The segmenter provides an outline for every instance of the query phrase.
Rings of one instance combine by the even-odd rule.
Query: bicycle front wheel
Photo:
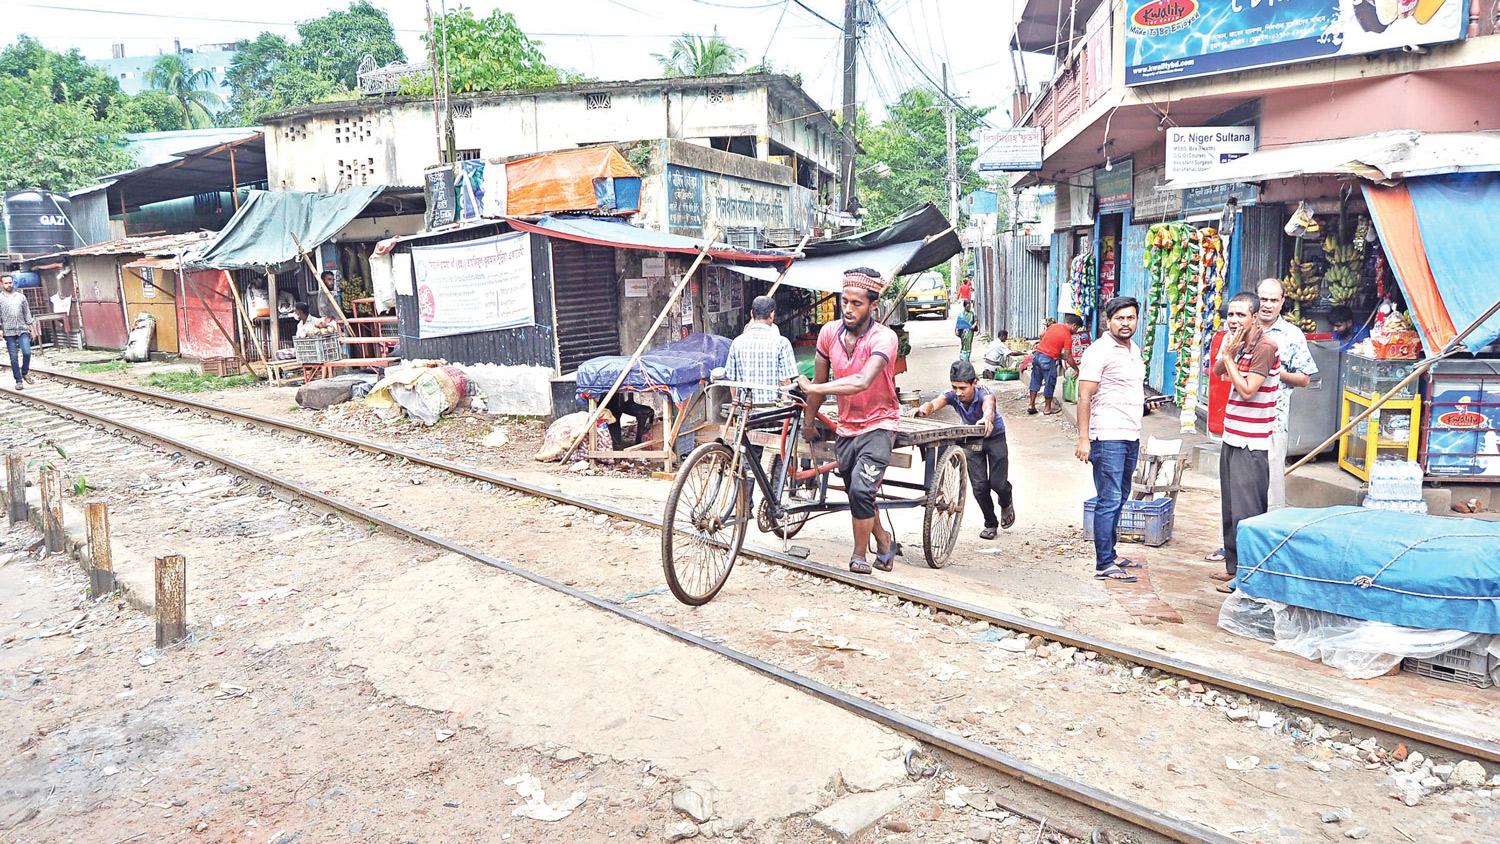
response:
[[[734,452],[727,446],[716,442],[703,444],[690,453],[679,470],[666,502],[662,531],[662,562],[668,588],[679,601],[694,606],[705,604],[721,590],[732,568],[743,541],[748,520],[748,498],[742,480],[730,473]]]

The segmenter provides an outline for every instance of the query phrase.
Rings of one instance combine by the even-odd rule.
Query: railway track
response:
[[[740,554],[760,561],[967,618],[1035,636],[1161,672],[1401,739],[1491,762],[1500,762],[1500,744],[1433,725],[1355,706],[1267,682],[1240,677],[1218,669],[1143,650],[893,582],[863,576],[746,542]],[[662,527],[659,517],[510,477],[475,466],[426,455],[418,451],[271,417],[232,409],[193,399],[54,371],[35,370],[59,384],[136,401],[196,412],[321,440],[406,461],[412,464],[656,529]],[[35,388],[22,396],[36,396]]]
[[[17,392],[0,388],[0,397],[34,408],[36,413],[11,415],[11,420],[31,430],[49,432],[55,440],[76,442],[90,436],[87,430],[63,434],[77,422],[136,442],[149,441],[218,466],[231,473],[380,528],[391,533],[505,572],[676,640],[703,649],[806,694],[911,737],[928,746],[957,755],[1028,788],[1021,793],[1042,793],[1075,805],[1087,817],[1101,817],[1105,822],[1092,828],[1053,823],[1051,828],[1083,840],[1205,842],[1209,844],[1229,844],[1238,840],[1209,828],[1156,811],[1129,799],[1002,752],[996,748],[781,667],[701,635],[664,622],[605,598],[527,569],[482,550],[294,480],[149,428],[154,413],[136,402],[92,402],[87,407],[59,396],[58,389]],[[1005,808],[1043,822],[1049,814],[1012,803]],[[166,396],[146,396],[154,401],[174,402]],[[189,403],[216,413],[200,402]],[[287,429],[303,435],[298,425]]]

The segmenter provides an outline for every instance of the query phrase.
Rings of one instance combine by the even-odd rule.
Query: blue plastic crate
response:
[[[1155,547],[1163,545],[1171,540],[1174,517],[1174,501],[1170,498],[1159,498],[1148,500],[1128,500],[1124,502],[1119,525],[1119,540],[1143,542],[1147,546]],[[1097,498],[1090,498],[1084,503],[1083,528],[1086,539],[1091,541],[1093,537],[1092,524]]]

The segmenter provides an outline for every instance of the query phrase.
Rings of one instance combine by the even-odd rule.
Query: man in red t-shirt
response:
[[[807,394],[804,433],[811,443],[817,436],[816,415],[826,396],[837,396],[838,410],[835,449],[840,474],[845,482],[853,525],[853,548],[849,570],[867,575],[874,568],[891,572],[898,547],[892,534],[879,523],[875,497],[890,460],[900,416],[892,366],[900,344],[895,332],[876,320],[876,303],[886,283],[876,270],[862,267],[844,272],[841,300],[842,319],[823,325],[817,340],[814,379],[799,378],[799,385]],[[877,553],[873,562],[867,560],[869,538],[874,533]]]
[[[965,277],[958,288],[958,297],[961,302],[967,301],[972,302],[973,298],[973,286],[970,278]]]
[[[1058,413],[1060,409],[1054,399],[1055,388],[1060,365],[1065,362],[1068,367],[1077,370],[1077,363],[1072,350],[1074,335],[1084,330],[1082,319],[1077,314],[1063,314],[1062,320],[1047,327],[1032,354],[1028,414],[1037,414],[1036,402],[1039,391],[1045,396],[1044,411],[1048,415]]]

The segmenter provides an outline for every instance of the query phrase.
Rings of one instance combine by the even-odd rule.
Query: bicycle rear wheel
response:
[[[694,606],[705,604],[715,596],[727,580],[743,541],[748,520],[748,497],[741,479],[730,474],[733,452],[728,446],[715,442],[702,445],[691,452],[679,469],[665,506],[662,531],[662,562],[668,588],[679,601]]]
[[[967,463],[963,450],[956,446],[950,446],[941,452],[925,507],[923,527],[923,543],[925,560],[931,569],[945,566],[958,538],[968,488]]]

